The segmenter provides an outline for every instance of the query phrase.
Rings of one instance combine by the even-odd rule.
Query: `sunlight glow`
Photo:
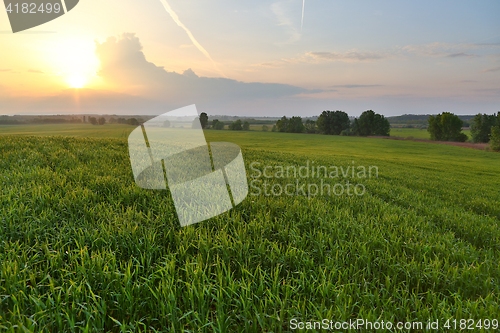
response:
[[[44,45],[45,61],[62,80],[64,82],[72,88],[81,88],[92,85],[100,64],[95,53],[95,43],[93,39],[86,37],[74,37],[58,36],[56,39]]]
[[[75,75],[68,76],[66,80],[68,84],[71,88],[75,88],[78,89],[82,88],[86,85],[88,80],[87,79],[84,75],[78,74],[73,74]]]

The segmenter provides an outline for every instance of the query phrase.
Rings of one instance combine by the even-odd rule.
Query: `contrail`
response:
[[[302,31],[304,20],[305,3],[305,0],[303,0],[302,14],[301,25],[301,31]]]
[[[180,20],[178,16],[170,6],[167,2],[166,0],[160,0],[160,1],[164,7],[176,24],[184,30],[190,39],[191,41],[199,51],[205,55],[212,63],[214,67],[223,77],[227,78],[227,76],[219,69],[217,65],[208,52],[195,38],[191,32]]]

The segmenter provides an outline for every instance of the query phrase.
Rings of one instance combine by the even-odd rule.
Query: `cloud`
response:
[[[315,60],[328,61],[369,61],[378,60],[386,58],[386,56],[380,53],[374,52],[367,52],[350,51],[346,52],[310,52],[306,53],[306,56],[311,58]]]
[[[0,99],[0,108],[16,114],[34,114],[81,113],[153,115],[196,103],[198,110],[213,114],[250,115],[254,114],[267,115],[275,113],[279,114],[306,104],[303,96],[319,93],[323,90],[311,90],[286,84],[254,82],[243,82],[225,78],[200,77],[190,68],[181,73],[171,72],[148,61],[142,51],[142,46],[136,35],[128,33],[118,37],[111,37],[103,42],[96,42],[96,54],[100,61],[101,67],[98,75],[117,91],[109,91],[85,89],[69,89],[50,96],[40,97],[13,96]],[[30,70],[35,73],[40,71]]]
[[[446,57],[451,58],[468,57],[475,57],[476,55],[464,53],[465,52],[461,52],[459,53],[455,53],[447,55]]]
[[[490,95],[499,96],[500,94],[500,88],[485,88],[481,89],[475,89],[474,91],[480,92],[481,93],[485,93]]]
[[[197,40],[189,29],[183,24],[178,16],[166,0],[160,0],[165,9],[171,17],[176,24],[185,31],[194,46],[211,61],[215,69],[221,74],[226,77],[224,73],[219,69],[217,65],[208,52]]]
[[[477,58],[483,56],[500,56],[500,54],[491,52],[493,50],[500,46],[495,43],[485,45],[477,44],[456,44],[437,42],[432,43],[415,45],[409,45],[382,50],[372,51],[362,51],[355,49],[344,51],[310,51],[296,57],[278,59],[273,61],[269,61],[253,65],[254,67],[273,68],[279,68],[291,64],[305,63],[314,64],[339,61],[340,62],[371,62],[388,59],[406,58],[413,55],[422,57],[469,58]],[[490,52],[484,52],[489,49]]]
[[[38,70],[30,69],[26,72],[31,73],[38,74],[42,74],[45,72]]]
[[[407,45],[399,48],[400,52],[419,56],[432,57],[448,57],[452,58],[463,57],[477,57],[500,48],[500,43],[467,43],[457,44],[441,42],[432,42],[434,43],[411,45]],[[475,51],[474,54],[469,53]]]
[[[385,85],[375,84],[368,85],[366,84],[349,84],[345,85],[334,85],[329,87],[336,88],[346,88],[350,89],[355,88],[362,88],[379,87],[383,86]]]
[[[139,39],[133,34],[124,34],[119,38],[111,37],[101,43],[96,43],[96,52],[101,64],[99,75],[108,82],[124,88],[127,93],[137,95],[146,96],[150,99],[162,101],[173,107],[178,107],[193,104],[213,109],[222,105],[242,105],[249,101],[260,100],[269,100],[297,96],[304,94],[318,92],[299,87],[285,84],[253,82],[248,83],[225,78],[199,77],[191,68],[181,73],[171,72],[148,61],[142,51],[142,46]]]
[[[288,12],[287,7],[293,2],[289,1],[280,1],[276,2],[271,5],[271,10],[275,16],[278,22],[278,26],[284,27],[286,31],[290,38],[282,44],[290,44],[298,41],[301,37],[300,33],[293,22],[290,17],[290,13]]]
[[[482,71],[486,73],[489,72],[495,72],[500,71],[500,67],[494,67],[496,68],[492,68]]]
[[[253,66],[268,68],[281,68],[284,63],[285,62],[276,61],[274,62],[269,62],[261,63]]]
[[[444,43],[435,42],[433,43],[414,45],[407,45],[402,47],[400,50],[404,52],[421,56],[438,56],[443,55],[443,50],[450,50],[450,44]]]
[[[339,61],[340,62],[368,62],[390,58],[386,53],[372,52],[346,51],[348,52],[307,52],[299,56],[291,58],[284,58],[252,65],[253,67],[262,68],[281,68],[288,65],[305,63],[310,64],[314,64]]]
[[[496,43],[475,43],[471,45],[479,46],[494,47],[500,47],[500,42]]]

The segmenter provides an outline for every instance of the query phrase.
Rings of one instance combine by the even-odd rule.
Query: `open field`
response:
[[[70,124],[41,124],[19,125],[0,125],[0,135],[46,136],[57,136],[80,137],[111,138],[127,138],[131,131],[135,128],[134,126],[117,124],[108,124],[100,126],[96,126],[89,124]]]
[[[406,138],[422,139],[426,139],[430,140],[430,135],[427,129],[409,128],[391,128],[390,135],[392,136]],[[467,129],[462,131],[464,133],[469,137],[469,140],[471,137],[470,132],[471,131]]]
[[[391,136],[406,138],[425,139],[430,139],[430,135],[427,129],[407,128],[391,128],[391,133],[390,131]]]
[[[60,124],[42,125],[0,125],[0,135],[29,135],[46,136],[57,135],[75,137],[98,137],[121,138],[126,138],[130,132],[135,128],[129,125],[111,124],[107,124],[103,126],[95,126],[88,124]],[[426,129],[408,128],[391,128],[391,136],[406,138],[423,139],[430,139],[430,134]],[[253,131],[262,131],[262,125],[251,125],[250,128]],[[470,129],[462,131],[470,138]],[[270,132],[273,126],[267,124]]]
[[[294,318],[304,321],[330,319],[339,321],[360,318],[373,321],[417,321],[457,319],[499,319],[500,293],[500,154],[451,146],[399,140],[260,132],[206,131],[207,141],[232,141],[242,147],[250,183],[254,181],[248,197],[236,208],[215,218],[180,229],[169,191],[140,190],[134,183],[128,157],[126,136],[134,127],[95,126],[88,132],[62,133],[60,128],[38,128],[38,134],[62,136],[50,137],[16,135],[0,135],[0,331],[74,331],[101,332],[136,331],[277,332],[290,330],[289,322]],[[292,177],[257,178],[259,172],[293,166],[298,168],[309,164],[331,167],[376,166],[379,177],[359,178],[347,173],[338,177]],[[257,195],[260,180],[278,188],[297,181],[305,185],[359,183],[367,189],[363,195],[295,193],[291,195]]]

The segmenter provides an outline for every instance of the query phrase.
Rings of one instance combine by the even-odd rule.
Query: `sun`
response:
[[[48,42],[43,44],[43,60],[51,70],[59,76],[62,84],[75,89],[85,88],[96,84],[97,74],[100,66],[100,62],[95,52],[96,46],[94,39],[89,36],[83,35],[79,36],[59,35],[53,35]]]
[[[87,78],[84,76],[80,74],[75,74],[68,76],[66,80],[68,84],[71,88],[79,89],[84,87],[85,86],[87,82]]]

